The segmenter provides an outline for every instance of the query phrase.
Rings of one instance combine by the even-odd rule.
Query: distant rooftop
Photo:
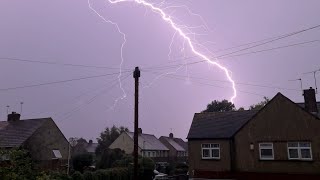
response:
[[[22,145],[28,138],[32,136],[35,131],[39,128],[47,121],[53,120],[50,118],[42,118],[40,119],[29,119],[25,120],[9,121],[11,122],[5,121],[0,121],[0,147],[18,147]]]
[[[141,149],[146,150],[169,150],[166,146],[161,143],[154,135],[146,134],[139,134],[138,139],[138,145]],[[132,132],[126,132],[129,136],[129,137],[133,139],[134,133]]]

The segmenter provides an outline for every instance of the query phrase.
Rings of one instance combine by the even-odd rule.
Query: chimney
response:
[[[170,133],[169,136],[171,138],[173,138],[173,133]]]
[[[8,114],[8,120],[7,118],[8,122],[19,121],[20,119],[20,117],[21,115],[15,112],[10,113],[12,114]]]
[[[89,140],[89,145],[90,145],[94,142],[92,140]]]
[[[138,134],[142,134],[142,129],[140,128],[138,128]]]
[[[309,112],[315,114],[319,113],[318,112],[316,99],[315,92],[315,91],[311,86],[310,89],[304,90],[303,97],[304,95],[305,105],[305,109]]]

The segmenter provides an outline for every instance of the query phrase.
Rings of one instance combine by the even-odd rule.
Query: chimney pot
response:
[[[15,112],[10,113],[12,114],[8,114],[8,120],[7,118],[8,122],[16,121],[19,121],[20,119],[20,117],[21,115]]]
[[[173,133],[170,133],[169,136],[171,138],[173,138]]]
[[[316,98],[315,93],[315,91],[311,86],[310,89],[308,89],[304,90],[303,97],[304,95],[305,105],[305,109],[309,112],[316,114],[318,113]]]

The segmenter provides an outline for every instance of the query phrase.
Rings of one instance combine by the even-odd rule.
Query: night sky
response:
[[[122,98],[124,94],[118,84],[119,67],[121,60],[120,52],[123,38],[114,25],[105,22],[89,8],[87,0],[30,0],[26,1],[10,0],[0,0],[0,120],[6,120],[8,104],[11,111],[21,112],[20,102],[24,102],[22,113],[22,119],[49,117],[53,118],[66,137],[82,137],[94,140],[105,127],[115,125],[123,125],[133,129],[134,80],[132,76],[133,69],[137,66],[141,67],[140,102],[140,125],[144,133],[154,134],[158,137],[173,132],[176,137],[186,138],[194,114],[204,109],[209,102],[215,100],[230,99],[233,91],[223,71],[207,63],[191,63],[203,60],[194,55],[183,39],[157,14],[142,6],[132,3],[111,4],[103,0],[91,0],[92,7],[106,19],[118,23],[122,32],[126,34],[126,43],[124,48],[121,80],[126,97]],[[289,81],[302,78],[304,88],[314,87],[313,74],[303,74],[320,68],[320,27],[246,50],[242,49],[258,44],[241,45],[275,37],[309,28],[320,24],[320,0],[302,0],[280,1],[276,0],[260,1],[251,0],[239,1],[215,0],[168,0],[163,4],[158,4],[163,1],[147,1],[163,8],[180,26],[184,25],[194,43],[197,50],[209,57],[223,57],[211,59],[217,61],[229,69],[236,84],[238,95],[234,102],[237,108],[242,107],[248,108],[252,104],[262,101],[264,95],[271,98],[279,91],[294,101],[303,102],[299,81]],[[55,83],[48,85],[14,89],[9,88],[56,82],[66,80],[72,81]],[[158,77],[160,74],[173,72],[176,74]],[[101,75],[106,76],[77,80],[71,80]],[[320,85],[320,71],[317,76]],[[179,65],[190,63],[177,69]]]

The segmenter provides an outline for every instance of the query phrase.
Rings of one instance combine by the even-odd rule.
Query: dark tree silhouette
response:
[[[250,110],[259,110],[265,106],[270,100],[268,97],[264,97],[264,100],[256,104],[250,106],[249,109]]]
[[[201,111],[204,112],[224,112],[237,110],[235,108],[235,105],[227,100],[225,100],[219,101],[215,100],[213,101],[209,104],[207,106],[206,110]]]

